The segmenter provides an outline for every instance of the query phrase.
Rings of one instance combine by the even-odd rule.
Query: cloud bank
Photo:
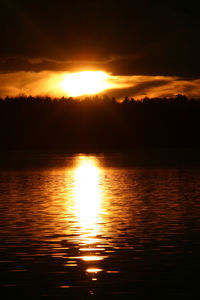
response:
[[[192,97],[196,98],[200,98],[200,79],[187,79],[179,77],[165,76],[126,76],[112,75],[110,74],[108,81],[112,88],[103,91],[98,95],[106,95],[115,97],[117,99],[121,99],[127,96],[137,99],[148,97],[168,97],[176,95],[179,93],[185,95],[190,98]],[[63,79],[67,72],[41,71],[42,72],[25,71],[16,71],[18,72],[0,73],[0,97],[5,98],[5,96],[14,97],[21,95],[32,96],[46,96],[55,97],[70,96],[61,88]]]

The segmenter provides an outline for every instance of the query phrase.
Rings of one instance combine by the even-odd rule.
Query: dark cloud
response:
[[[126,1],[97,1],[91,0],[79,1],[23,0],[1,0],[0,8],[1,12],[0,25],[2,29],[0,33],[1,46],[0,57],[5,60],[0,62],[0,70],[32,70],[36,71],[47,70],[70,70],[87,67],[94,68],[98,65],[100,69],[104,69],[114,74],[129,75],[158,75],[200,77],[200,42],[199,37],[200,29],[199,4],[195,1],[186,2],[182,1]]]
[[[35,71],[47,70],[62,71],[69,71],[87,69],[95,69],[100,68],[106,71],[110,70],[110,66],[111,66],[119,61],[126,59],[119,56],[114,56],[107,59],[97,60],[83,60],[79,59],[75,60],[71,59],[67,60],[61,60],[45,57],[35,57],[11,56],[9,57],[0,57],[0,70],[3,71],[30,71],[28,70]]]

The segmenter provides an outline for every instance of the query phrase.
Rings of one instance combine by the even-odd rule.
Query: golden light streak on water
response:
[[[87,254],[77,257],[78,258],[86,262],[96,262],[104,259],[103,251],[101,251],[101,255],[99,254],[99,250],[98,246],[100,241],[99,236],[101,233],[102,213],[102,209],[101,205],[102,203],[100,183],[100,178],[101,170],[98,166],[98,162],[95,157],[87,156],[78,156],[77,166],[74,172],[74,212],[76,216],[77,224],[79,228],[79,239],[80,251]]]
[[[94,268],[88,268],[86,271],[89,273],[97,273],[102,271],[102,269]],[[96,279],[96,278],[95,277],[95,279]],[[93,280],[94,280],[94,279],[93,278]]]

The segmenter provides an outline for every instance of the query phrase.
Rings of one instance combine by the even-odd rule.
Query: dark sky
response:
[[[200,6],[197,1],[146,1],[142,0],[136,1],[102,1],[76,0],[72,1],[30,0],[1,0],[0,5],[1,16],[0,21],[0,72],[23,70],[70,70],[87,67],[104,69],[118,75],[165,75],[200,78]]]

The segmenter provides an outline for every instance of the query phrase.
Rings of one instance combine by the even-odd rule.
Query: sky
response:
[[[0,21],[0,39],[1,43],[0,52],[0,96],[24,94],[61,95],[62,91],[57,89],[53,82],[66,73],[97,70],[106,72],[110,75],[109,79],[114,84],[105,92],[117,97],[131,96],[135,97],[152,96],[169,96],[179,93],[183,93],[191,97],[198,97],[200,93],[200,12],[198,1],[136,1],[132,0],[114,1],[78,0],[74,1],[30,0],[1,0],[0,5],[1,16]]]

